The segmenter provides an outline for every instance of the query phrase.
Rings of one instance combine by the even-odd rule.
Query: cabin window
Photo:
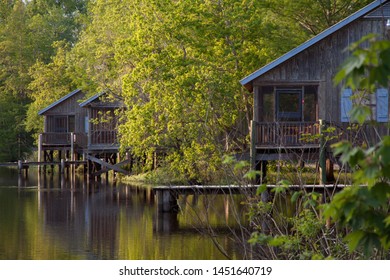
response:
[[[50,116],[52,117],[48,117],[48,132],[63,133],[71,132],[75,132],[75,116]]]
[[[278,121],[302,121],[302,90],[298,89],[276,89],[276,110],[277,114],[276,116]]]
[[[260,120],[264,122],[273,122],[274,120],[275,111],[274,88],[272,87],[264,87],[262,88],[261,97],[261,101],[260,99],[261,104],[260,109],[261,109]]]
[[[67,116],[55,116],[54,119],[54,124],[53,122],[54,128],[53,126],[53,131],[57,133],[62,133],[67,132]]]
[[[313,122],[317,121],[317,108],[318,104],[317,99],[317,87],[315,86],[306,86],[304,89],[304,96],[302,102],[303,106],[304,120],[306,122]]]
[[[371,110],[371,116],[366,120],[368,121],[373,120],[379,122],[388,122],[389,116],[388,89],[380,88],[376,90],[375,94],[367,94],[363,92],[352,92],[351,88],[347,88],[342,91],[341,98],[341,106],[340,110],[341,122],[350,122],[350,112],[354,105],[363,105],[369,107]]]
[[[259,105],[260,114],[259,115],[259,120],[263,122],[272,122],[276,121],[289,122],[315,122],[318,118],[318,113],[317,86],[313,85],[307,85],[309,86],[289,87],[280,87],[266,86],[260,88]]]

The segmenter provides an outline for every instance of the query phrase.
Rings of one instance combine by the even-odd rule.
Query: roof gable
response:
[[[58,105],[72,97],[82,91],[79,89],[77,89],[73,91],[59,99],[51,104],[45,108],[39,111],[38,114],[41,115],[45,114],[45,113]]]
[[[240,83],[248,88],[252,87],[251,86],[251,82],[257,78],[271,70],[310,47],[332,34],[339,30],[350,23],[356,20],[373,11],[388,1],[389,0],[376,0],[370,4],[329,28],[295,48],[268,64],[254,72],[249,75],[241,80]]]
[[[122,101],[120,97],[114,94],[111,95],[114,96],[114,100],[111,99],[107,100],[103,100],[100,105],[100,106],[105,107],[115,108],[122,107],[124,106]],[[100,98],[101,97],[107,93],[103,91],[94,95],[78,105],[81,107],[92,106],[94,102],[95,103],[98,102]]]
[[[80,105],[80,107],[84,107],[90,104],[101,96],[105,94],[105,92],[101,92],[99,93],[94,95],[78,105]]]

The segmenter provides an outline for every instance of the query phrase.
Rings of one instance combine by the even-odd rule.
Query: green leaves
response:
[[[349,142],[340,142],[332,146],[335,155],[341,155],[341,162],[354,168],[353,177],[353,186],[344,189],[335,195],[331,202],[325,206],[324,215],[350,231],[345,237],[351,251],[362,250],[367,259],[381,251],[390,249],[389,237],[390,233],[389,212],[390,187],[389,183],[390,177],[390,141],[389,136],[385,136],[380,142],[371,147],[363,148],[354,146]],[[345,86],[349,87],[356,92],[355,99],[367,93],[372,94],[376,88],[382,86],[387,88],[390,75],[390,66],[389,62],[390,54],[390,41],[378,41],[376,36],[370,34],[351,46],[352,54],[351,58],[344,64],[342,69],[335,78],[335,82],[340,83],[345,80]],[[362,125],[371,113],[369,106],[357,105],[351,112],[351,119]],[[371,44],[368,48],[362,48],[361,44],[367,41]]]

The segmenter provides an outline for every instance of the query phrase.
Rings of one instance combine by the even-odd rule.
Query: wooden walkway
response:
[[[227,195],[234,194],[255,194],[260,185],[247,185],[243,186],[237,185],[191,185],[187,186],[156,186],[152,188],[157,198],[157,206],[159,212],[174,212],[178,210],[178,205],[177,200],[179,195],[200,194],[223,194]],[[293,190],[293,191],[305,189],[309,191],[339,190],[345,187],[344,185],[337,185],[331,184],[323,185],[317,184],[319,185],[292,185],[286,188],[289,190]],[[267,190],[271,190],[281,186],[273,185],[267,185]]]
[[[0,163],[0,167],[16,167],[21,166],[24,168],[32,166],[46,166],[57,165],[61,165],[62,162],[59,161],[55,162],[47,162],[23,161],[20,161],[16,162],[12,162]],[[65,165],[68,166],[73,164],[74,165],[80,165],[87,164],[87,161],[64,161]]]

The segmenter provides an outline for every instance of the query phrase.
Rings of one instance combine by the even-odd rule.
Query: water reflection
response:
[[[151,188],[131,186],[119,184],[97,183],[88,182],[83,176],[60,176],[55,173],[38,176],[31,171],[28,178],[19,178],[16,170],[8,169],[0,169],[0,259],[222,259],[226,258],[213,243],[218,242],[231,258],[241,259],[240,248],[236,246],[230,231],[237,225],[235,216],[238,208],[232,206],[240,203],[232,203],[232,199],[240,199],[213,195],[205,196],[188,195],[179,197],[180,213],[159,213],[156,209],[155,198]],[[234,216],[230,212],[234,210]]]

